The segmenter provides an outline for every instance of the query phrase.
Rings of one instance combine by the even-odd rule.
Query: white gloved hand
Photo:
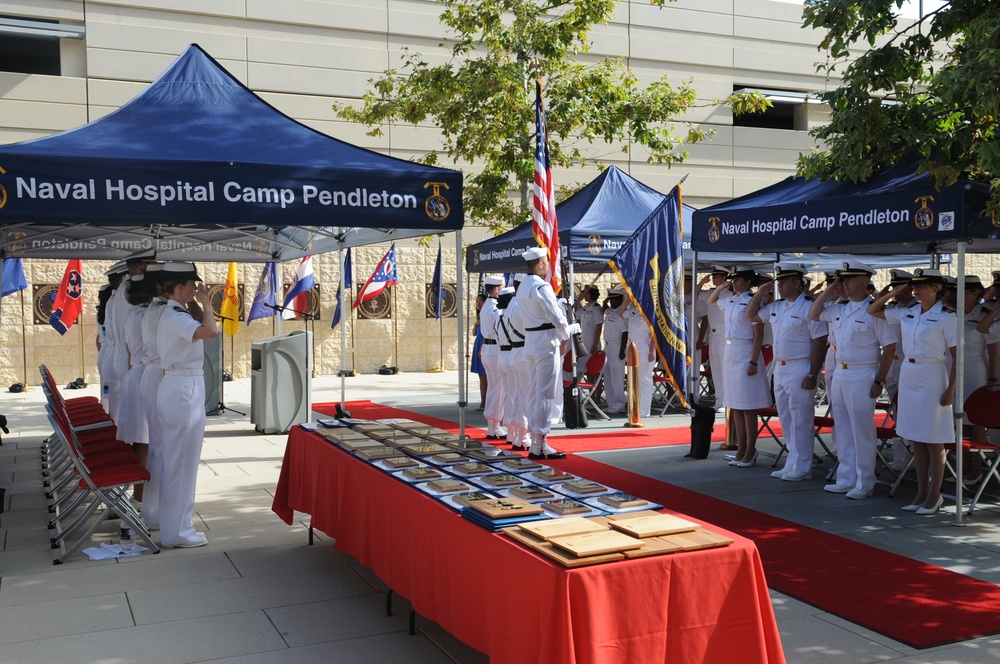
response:
[[[580,323],[574,323],[570,325],[569,324],[566,331],[569,336],[572,336],[578,333],[582,333],[582,329]]]

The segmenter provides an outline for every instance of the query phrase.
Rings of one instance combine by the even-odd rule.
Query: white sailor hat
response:
[[[774,265],[774,279],[779,280],[790,277],[804,277],[807,271],[805,267],[800,264],[779,262]]]
[[[118,274],[125,274],[127,271],[127,266],[125,261],[118,261],[111,266],[105,273],[106,276],[110,276]]]
[[[484,282],[485,286],[489,287],[498,286],[504,286],[504,280],[502,276],[495,276],[491,275],[485,277]]]
[[[833,283],[837,278],[837,271],[824,271],[825,282],[828,284]]]
[[[161,279],[166,280],[186,281],[190,280],[203,281],[198,275],[194,263],[185,261],[169,261],[162,264]]]
[[[534,247],[526,250],[522,253],[522,258],[526,261],[530,261],[539,259],[547,255],[547,250],[542,247]]]
[[[499,295],[501,296],[506,295],[514,295],[515,291],[516,290],[512,287],[504,287],[499,291]]]
[[[946,281],[945,277],[941,275],[940,270],[931,268],[917,268],[914,272],[910,283],[913,285],[932,284],[945,285]]]
[[[841,267],[837,272],[837,277],[873,276],[876,272],[873,268],[866,264],[856,260],[847,260],[842,262]]]
[[[133,284],[134,283],[140,282],[144,280],[144,274],[140,273],[141,274],[133,275],[131,276],[130,280]]]
[[[890,287],[898,287],[909,283],[913,276],[911,273],[905,270],[893,268],[895,269],[890,269]]]

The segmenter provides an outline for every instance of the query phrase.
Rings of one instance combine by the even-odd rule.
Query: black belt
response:
[[[488,339],[484,338],[483,343],[486,345],[496,345],[497,343],[498,342],[494,339]]]
[[[514,348],[522,348],[525,346],[525,342],[521,341],[522,342],[513,342],[511,347]]]
[[[509,351],[511,350],[511,346],[500,345],[500,351]]]
[[[525,331],[541,331],[555,329],[554,324],[550,323],[545,323],[545,324],[535,327],[530,328],[526,328]]]

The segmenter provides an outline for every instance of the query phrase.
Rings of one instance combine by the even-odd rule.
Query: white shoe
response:
[[[823,490],[832,493],[841,494],[845,494],[851,492],[854,486],[847,485],[835,484],[825,485]]]
[[[207,545],[208,541],[203,532],[196,532],[195,537],[191,540],[187,540],[171,545],[175,548],[198,548]],[[169,548],[167,544],[163,546]]]
[[[812,472],[793,472],[784,473],[781,478],[784,481],[795,482],[807,480],[812,479]]]
[[[772,478],[783,479],[784,476],[787,471],[784,469],[780,469],[772,472],[771,475]]]
[[[846,497],[850,499],[856,500],[860,500],[865,499],[873,495],[873,491],[866,491],[855,488],[846,493]]]

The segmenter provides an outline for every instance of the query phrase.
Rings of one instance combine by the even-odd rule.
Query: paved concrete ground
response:
[[[78,553],[62,566],[54,566],[37,454],[46,429],[40,390],[19,395],[0,393],[0,412],[7,415],[11,432],[0,447],[0,486],[7,489],[4,514],[0,515],[0,663],[13,662],[328,662],[486,662],[487,657],[468,648],[429,621],[418,619],[418,636],[407,636],[407,604],[397,597],[395,617],[384,617],[384,584],[319,532],[316,546],[307,546],[307,516],[290,528],[269,511],[284,448],[285,436],[256,434],[247,418],[232,412],[209,418],[198,486],[197,518],[210,543],[202,549],[164,550],[160,555],[95,562]],[[768,463],[744,471],[728,467],[717,450],[704,462],[685,459],[686,446],[592,453],[601,461],[999,584],[1000,510],[987,507],[963,528],[953,527],[954,507],[935,517],[919,517],[899,511],[911,487],[893,501],[882,487],[874,498],[857,502],[821,492],[822,478],[790,485],[770,478]],[[987,637],[920,652],[775,592],[771,592],[787,658],[791,664],[895,662],[914,664],[966,664],[994,662],[1000,657],[1000,637]],[[456,373],[353,377],[347,380],[347,399],[368,399],[455,420]],[[226,403],[232,408],[249,411],[249,380],[226,384]],[[314,379],[314,402],[337,400],[341,384],[338,377]],[[679,415],[648,419],[647,426],[687,426],[687,418]],[[95,537],[95,541],[112,541],[118,523],[109,522]],[[620,430],[621,420],[593,423],[589,430]],[[482,427],[481,413],[469,409],[467,423]]]

